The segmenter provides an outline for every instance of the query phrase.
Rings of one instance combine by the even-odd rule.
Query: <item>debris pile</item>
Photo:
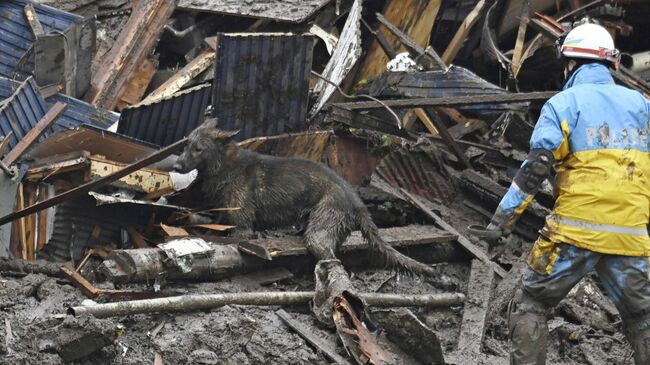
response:
[[[0,359],[0,364],[32,363],[277,364],[302,363],[379,364],[506,364],[509,356],[506,308],[525,266],[525,257],[554,202],[552,185],[546,181],[510,237],[490,246],[465,228],[472,223],[487,223],[529,150],[527,144],[543,103],[561,89],[563,65],[555,55],[555,40],[580,22],[591,21],[607,27],[624,53],[623,66],[612,73],[617,82],[650,97],[650,40],[645,35],[650,6],[646,1],[458,0],[218,0],[8,0],[0,2]],[[226,159],[238,150],[323,163],[336,173],[333,179],[351,187],[369,211],[381,240],[401,253],[428,265],[431,275],[419,278],[383,266],[365,232],[353,231],[336,248],[336,257],[317,257],[302,238],[311,228],[299,223],[281,227],[243,227],[229,219],[249,209],[269,221],[293,205],[262,212],[230,202],[212,203],[201,188],[202,171],[174,172],[181,154],[200,153],[187,146],[190,132],[215,124],[220,136],[239,148],[222,150]],[[617,311],[593,277],[583,280],[551,314],[549,362],[573,364],[632,364]],[[267,184],[272,171],[250,177],[255,184]]]

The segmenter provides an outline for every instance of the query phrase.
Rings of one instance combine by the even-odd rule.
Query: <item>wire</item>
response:
[[[372,96],[366,94],[350,95],[345,93],[337,84],[318,73],[312,70],[311,72],[312,74],[333,86],[338,90],[340,94],[349,99],[356,99],[365,98],[376,102],[383,106],[395,119],[397,125],[399,129],[402,129],[402,124],[400,119],[396,113],[386,104],[382,101]]]

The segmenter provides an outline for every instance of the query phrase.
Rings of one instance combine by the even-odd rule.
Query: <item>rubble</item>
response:
[[[644,1],[328,0],[203,1],[199,0],[6,0],[0,6],[0,363],[179,363],[500,364],[508,361],[507,305],[525,266],[525,257],[554,202],[551,183],[545,183],[508,239],[490,245],[467,226],[487,223],[527,153],[528,141],[542,105],[561,89],[562,66],[554,54],[553,41],[586,17],[610,29],[623,53],[622,68],[612,72],[616,81],[650,96],[647,28],[650,5]],[[190,132],[214,116],[219,129],[239,132],[234,138],[240,148],[269,155],[302,158],[322,163],[352,186],[368,208],[383,240],[403,253],[430,266],[431,277],[408,277],[378,266],[360,232],[353,232],[333,260],[315,261],[301,238],[306,228],[297,225],[241,235],[225,216],[237,206],[205,206],[200,173],[179,174],[171,170]],[[585,278],[550,315],[549,363],[593,364],[632,363],[616,309],[592,277]]]

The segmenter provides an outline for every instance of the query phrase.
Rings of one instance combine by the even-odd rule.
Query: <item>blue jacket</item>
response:
[[[646,228],[650,214],[650,157],[649,152],[650,102],[637,92],[615,84],[607,67],[597,63],[582,65],[566,83],[564,90],[547,101],[532,134],[530,149],[545,149],[552,152],[557,162],[554,192],[556,199],[552,214],[547,217],[545,226],[541,232],[550,241],[567,243],[597,252],[633,256],[650,256],[650,241]],[[522,191],[513,183],[497,209],[497,214],[507,215],[512,223],[522,212],[533,197]]]

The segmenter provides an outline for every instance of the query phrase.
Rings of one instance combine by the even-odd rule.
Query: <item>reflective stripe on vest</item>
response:
[[[563,225],[570,226],[577,228],[610,233],[643,236],[648,236],[648,232],[646,228],[634,228],[588,222],[562,217],[552,214],[547,216],[547,220]]]

